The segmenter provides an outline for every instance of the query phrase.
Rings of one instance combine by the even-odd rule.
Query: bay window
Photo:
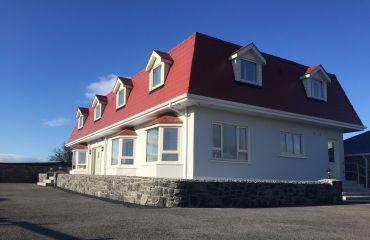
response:
[[[233,160],[248,161],[248,128],[234,125],[214,123],[212,126],[212,135],[213,139],[212,158],[217,160]]]
[[[86,160],[87,156],[87,152],[85,151],[73,151],[72,160],[72,170],[85,170],[87,167]]]
[[[147,162],[166,161],[179,161],[179,127],[157,127],[147,130],[147,137],[146,160]]]
[[[133,165],[134,163],[134,138],[129,138],[126,137],[122,138],[118,138],[112,139],[112,147],[111,160],[111,164],[112,166],[121,165]]]

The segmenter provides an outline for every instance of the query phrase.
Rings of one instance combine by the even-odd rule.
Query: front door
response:
[[[328,142],[328,159],[329,163],[328,165],[331,170],[331,172],[332,178],[337,179],[341,178],[340,177],[338,174],[339,171],[338,166],[339,164],[337,156],[337,144],[335,140],[329,139]]]
[[[93,175],[101,175],[101,170],[102,154],[102,148],[100,147],[98,147],[93,149],[93,164],[94,162],[93,171]]]

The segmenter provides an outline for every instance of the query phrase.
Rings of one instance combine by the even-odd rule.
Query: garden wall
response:
[[[148,206],[165,207],[264,207],[306,205],[336,204],[341,202],[342,185],[340,181],[333,180],[311,181],[265,181],[243,180],[194,180],[164,179],[141,177],[117,176],[101,176],[79,175],[59,174],[57,180],[57,187],[83,194],[125,202]]]

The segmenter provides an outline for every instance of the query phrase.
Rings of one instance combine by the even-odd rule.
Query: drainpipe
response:
[[[188,159],[188,107],[185,108],[185,113],[182,112],[178,110],[173,107],[173,103],[170,103],[169,105],[169,109],[170,109],[178,114],[182,116],[185,116],[185,162],[184,160],[185,179],[187,179],[187,171],[188,163],[187,165]]]

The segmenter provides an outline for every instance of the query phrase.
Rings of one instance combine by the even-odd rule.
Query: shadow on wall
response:
[[[49,172],[52,167],[55,171],[60,166],[66,171],[68,171],[69,167],[57,162],[46,162],[44,163],[0,163],[0,182],[15,183],[15,182],[34,183],[38,182],[38,173],[42,173]]]
[[[86,239],[87,240],[86,238],[81,238],[58,231],[48,228],[44,226],[24,221],[12,221],[8,219],[4,218],[0,218],[0,226],[5,226],[7,225],[16,226],[40,235],[54,239],[61,240],[66,240],[70,239],[77,240],[82,240]],[[88,239],[91,240],[108,240],[113,238],[99,238],[97,239]]]

